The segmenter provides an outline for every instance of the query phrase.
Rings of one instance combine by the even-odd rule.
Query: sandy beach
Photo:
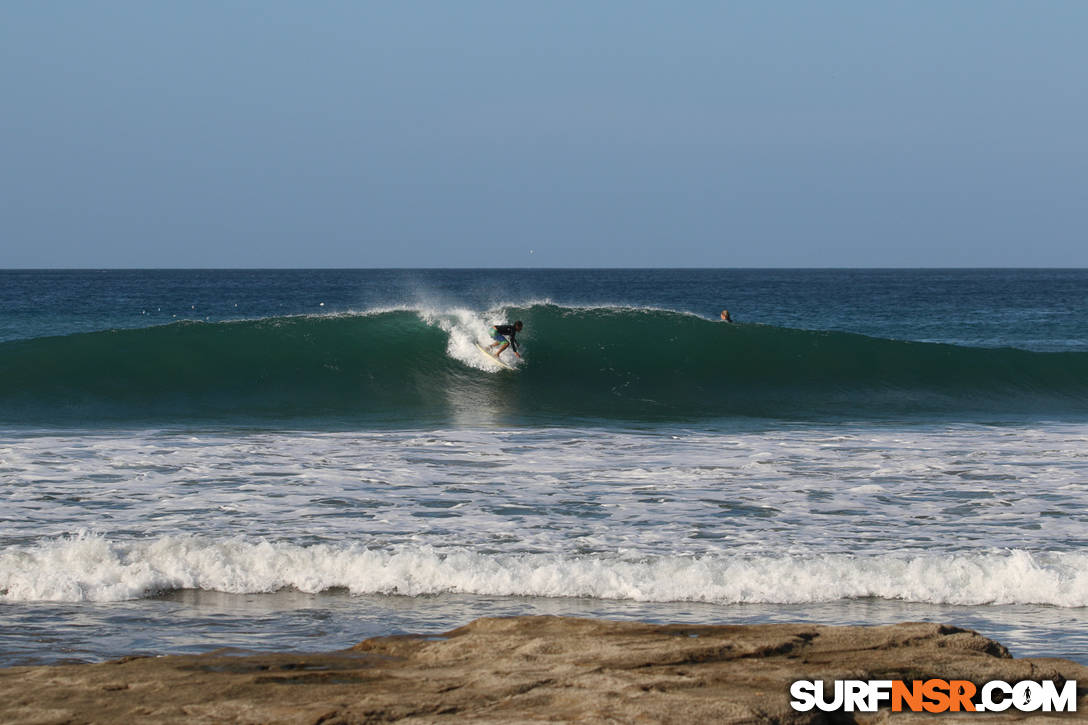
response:
[[[483,618],[441,635],[405,635],[371,638],[347,650],[320,654],[216,652],[196,656],[128,657],[100,664],[8,668],[0,673],[0,721],[13,724],[154,722],[159,723],[297,723],[446,722],[729,723],[882,722],[890,717],[899,723],[935,716],[888,712],[828,715],[817,710],[796,713],[790,706],[789,685],[797,679],[963,679],[978,684],[991,680],[1088,680],[1088,668],[1063,659],[1013,659],[1002,645],[968,630],[931,623],[909,623],[876,627],[835,627],[795,624],[728,626],[659,625],[559,617]],[[1018,721],[1044,714],[1009,713],[943,713],[941,722]],[[1078,711],[1088,708],[1088,693],[1078,690]],[[1076,720],[1080,714],[1045,715]]]

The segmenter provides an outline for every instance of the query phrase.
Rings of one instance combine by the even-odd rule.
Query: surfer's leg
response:
[[[509,346],[509,342],[507,341],[502,343],[501,347],[496,351],[495,356],[499,357],[505,349]]]

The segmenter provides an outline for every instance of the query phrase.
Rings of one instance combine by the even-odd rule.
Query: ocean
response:
[[[481,616],[547,613],[667,622],[732,623],[791,621],[868,625],[921,619],[968,627],[1003,642],[1016,655],[1088,659],[1088,270],[158,270],[0,271],[0,666],[99,661],[124,655],[237,650],[333,650],[379,634],[445,631]],[[516,371],[498,370],[474,349],[492,324],[524,320]],[[736,322],[718,321],[724,307]]]

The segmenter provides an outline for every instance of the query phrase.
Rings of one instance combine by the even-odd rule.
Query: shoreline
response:
[[[201,655],[133,656],[98,664],[25,666],[0,669],[0,721],[8,723],[121,722],[127,719],[166,723],[217,722],[256,723],[453,722],[805,722],[828,721],[822,711],[796,712],[790,706],[789,685],[796,680],[874,679],[893,680],[962,679],[980,685],[989,680],[1076,680],[1088,684],[1088,666],[1057,658],[1012,658],[1003,646],[970,630],[928,622],[873,626],[832,626],[807,624],[665,625],[553,616],[481,618],[441,635],[396,635],[370,638],[346,650],[319,654],[213,652]],[[1004,713],[944,713],[943,721],[1013,721],[1042,715],[1011,710]],[[848,722],[874,722],[889,717],[906,721],[919,715],[886,711],[840,715]],[[1088,690],[1080,689],[1076,712],[1047,716],[1080,719],[1088,710]]]

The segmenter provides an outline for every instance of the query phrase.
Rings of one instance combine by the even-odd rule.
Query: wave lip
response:
[[[808,554],[633,557],[547,554],[502,554],[421,546],[374,549],[359,545],[298,545],[293,543],[171,536],[145,541],[112,542],[100,536],[83,535],[0,552],[0,592],[5,601],[114,601],[144,598],[171,590],[192,589],[243,594],[296,589],[310,594],[341,587],[353,593],[415,596],[451,593],[503,596],[571,597],[650,602],[763,603],[789,604],[867,598],[956,605],[1037,604],[1065,607],[1088,607],[1088,553],[1027,552],[1022,550],[891,555]]]
[[[396,309],[366,313],[272,318],[212,323],[186,322],[140,329],[107,331],[0,343],[0,423],[74,423],[109,420],[324,418],[413,420],[457,417],[466,409],[516,417],[631,419],[761,417],[781,418],[862,417],[972,413],[1083,414],[1088,411],[1088,352],[1049,353],[885,340],[847,333],[806,331],[757,325],[725,325],[685,313],[639,308],[573,308],[544,303],[489,311]],[[525,321],[525,361],[515,373],[493,370],[474,348],[494,322],[515,317]]]

